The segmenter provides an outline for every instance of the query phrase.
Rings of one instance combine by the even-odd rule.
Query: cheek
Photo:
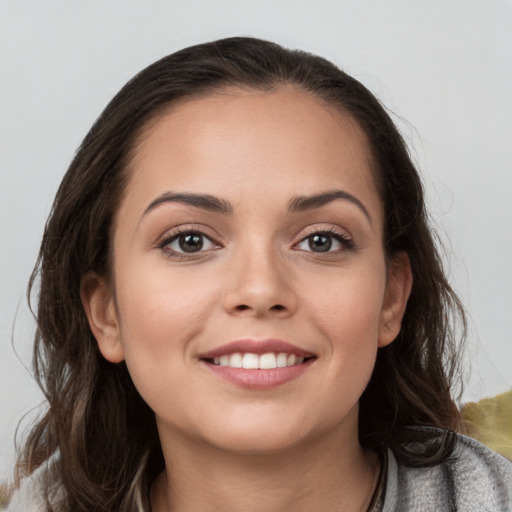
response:
[[[377,333],[383,301],[385,286],[385,270],[380,271],[378,264],[374,270],[363,269],[366,271],[358,272],[353,269],[343,269],[337,273],[319,276],[310,283],[309,289],[314,290],[310,295],[308,308],[315,312],[319,320],[319,324],[329,331],[343,333],[362,340],[373,334],[377,343]]]
[[[126,279],[120,278],[116,285],[117,302],[121,318],[127,334],[134,331],[151,332],[162,330],[169,336],[173,333],[179,334],[181,329],[170,329],[174,325],[193,329],[204,314],[206,307],[212,300],[213,287],[201,272],[190,272],[171,268],[159,262],[157,265],[133,266],[130,272],[125,273]],[[159,337],[153,341],[158,341]]]
[[[216,296],[214,285],[207,289],[204,278],[185,272],[173,272],[165,265],[158,265],[155,269],[148,265],[141,269],[133,268],[123,281],[121,271],[116,285],[116,294],[120,324],[121,341],[126,361],[134,382],[143,381],[150,373],[173,375],[179,370],[177,363],[187,357],[190,347],[190,341],[197,337],[204,327]]]
[[[316,280],[314,287],[315,293],[311,295],[308,308],[312,313],[311,320],[328,342],[326,346],[333,364],[330,369],[333,382],[343,379],[345,384],[361,386],[372,373],[378,348],[379,325],[385,285],[385,272],[380,270],[377,262],[374,271],[361,272],[341,271],[338,276]],[[353,379],[347,378],[353,375]]]

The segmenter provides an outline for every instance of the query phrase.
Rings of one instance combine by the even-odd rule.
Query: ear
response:
[[[112,291],[106,279],[94,273],[90,272],[82,278],[80,294],[83,306],[91,329],[97,341],[99,349],[103,356],[109,361],[113,363],[118,363],[124,360],[124,353],[121,341],[118,318]]]
[[[389,265],[384,301],[381,313],[379,329],[378,346],[383,347],[387,346],[396,338],[400,331],[402,319],[405,312],[408,299],[410,295],[413,280],[409,257],[406,252],[400,252],[395,255]]]

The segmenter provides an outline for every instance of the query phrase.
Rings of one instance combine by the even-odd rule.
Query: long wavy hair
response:
[[[465,328],[464,310],[447,281],[425,207],[421,181],[402,138],[387,112],[363,85],[323,58],[253,38],[230,38],[187,48],[164,58],[144,69],[124,86],[104,110],[83,141],[60,185],[45,230],[38,259],[29,283],[28,300],[38,288],[33,372],[48,402],[44,414],[33,427],[18,458],[18,478],[28,475],[40,467],[48,511],[149,511],[149,486],[164,465],[153,413],[135,389],[125,364],[111,364],[101,356],[82,307],[80,292],[82,278],[90,271],[109,276],[113,222],[129,178],[127,170],[143,126],[183,98],[202,97],[231,86],[268,91],[290,85],[321,99],[354,119],[366,133],[373,174],[385,211],[384,242],[386,255],[390,258],[399,251],[406,251],[410,260],[414,282],[399,336],[388,346],[379,350],[373,375],[360,400],[359,438],[363,447],[388,446],[402,462],[414,465],[438,464],[450,455],[453,441],[451,433],[436,434],[423,452],[408,449],[408,439],[432,437],[429,429],[409,429],[417,426],[438,427],[448,431],[458,429],[459,415],[451,390],[458,363],[457,339],[462,340]],[[453,329],[455,319],[461,319],[462,330]]]

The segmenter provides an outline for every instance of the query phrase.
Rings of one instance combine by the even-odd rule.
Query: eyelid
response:
[[[336,236],[340,237],[346,240],[353,240],[353,237],[350,232],[346,229],[332,224],[324,223],[317,223],[307,226],[300,230],[300,231],[296,238],[297,238],[299,242],[310,236],[317,234],[323,233],[327,233]]]
[[[207,231],[212,231],[203,227],[199,227],[196,225],[180,225],[166,231],[165,234],[160,237],[155,245],[159,249],[166,253],[169,256],[177,255],[181,257],[186,256],[191,257],[198,256],[217,248],[222,247],[222,244],[218,242],[217,237],[212,235]],[[179,239],[179,237],[188,234],[195,234],[200,235],[211,242],[214,247],[193,252],[188,253],[184,251],[177,251],[173,249],[165,249],[168,245]]]
[[[342,246],[342,248],[337,250],[331,250],[323,252],[320,251],[316,252],[311,250],[309,251],[305,250],[305,252],[311,252],[317,254],[334,254],[342,252],[351,251],[356,249],[352,236],[345,230],[331,226],[321,226],[315,225],[317,226],[311,226],[307,228],[301,233],[299,241],[294,244],[294,249],[300,244],[304,242],[309,238],[313,236],[322,234],[330,236],[339,242]]]

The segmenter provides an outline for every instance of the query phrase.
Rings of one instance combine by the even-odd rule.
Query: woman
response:
[[[361,84],[321,58],[255,39],[234,38],[184,49],[148,67],[127,84],[109,104],[83,142],[58,191],[30,286],[40,279],[34,371],[49,403],[47,413],[34,427],[19,459],[18,472],[25,480],[10,510],[95,511],[276,511],[507,510],[511,505],[511,464],[478,443],[458,435],[459,415],[450,391],[457,364],[457,346],[450,322],[457,316],[465,323],[462,307],[446,281],[427,220],[421,182],[399,134],[381,105]]]

